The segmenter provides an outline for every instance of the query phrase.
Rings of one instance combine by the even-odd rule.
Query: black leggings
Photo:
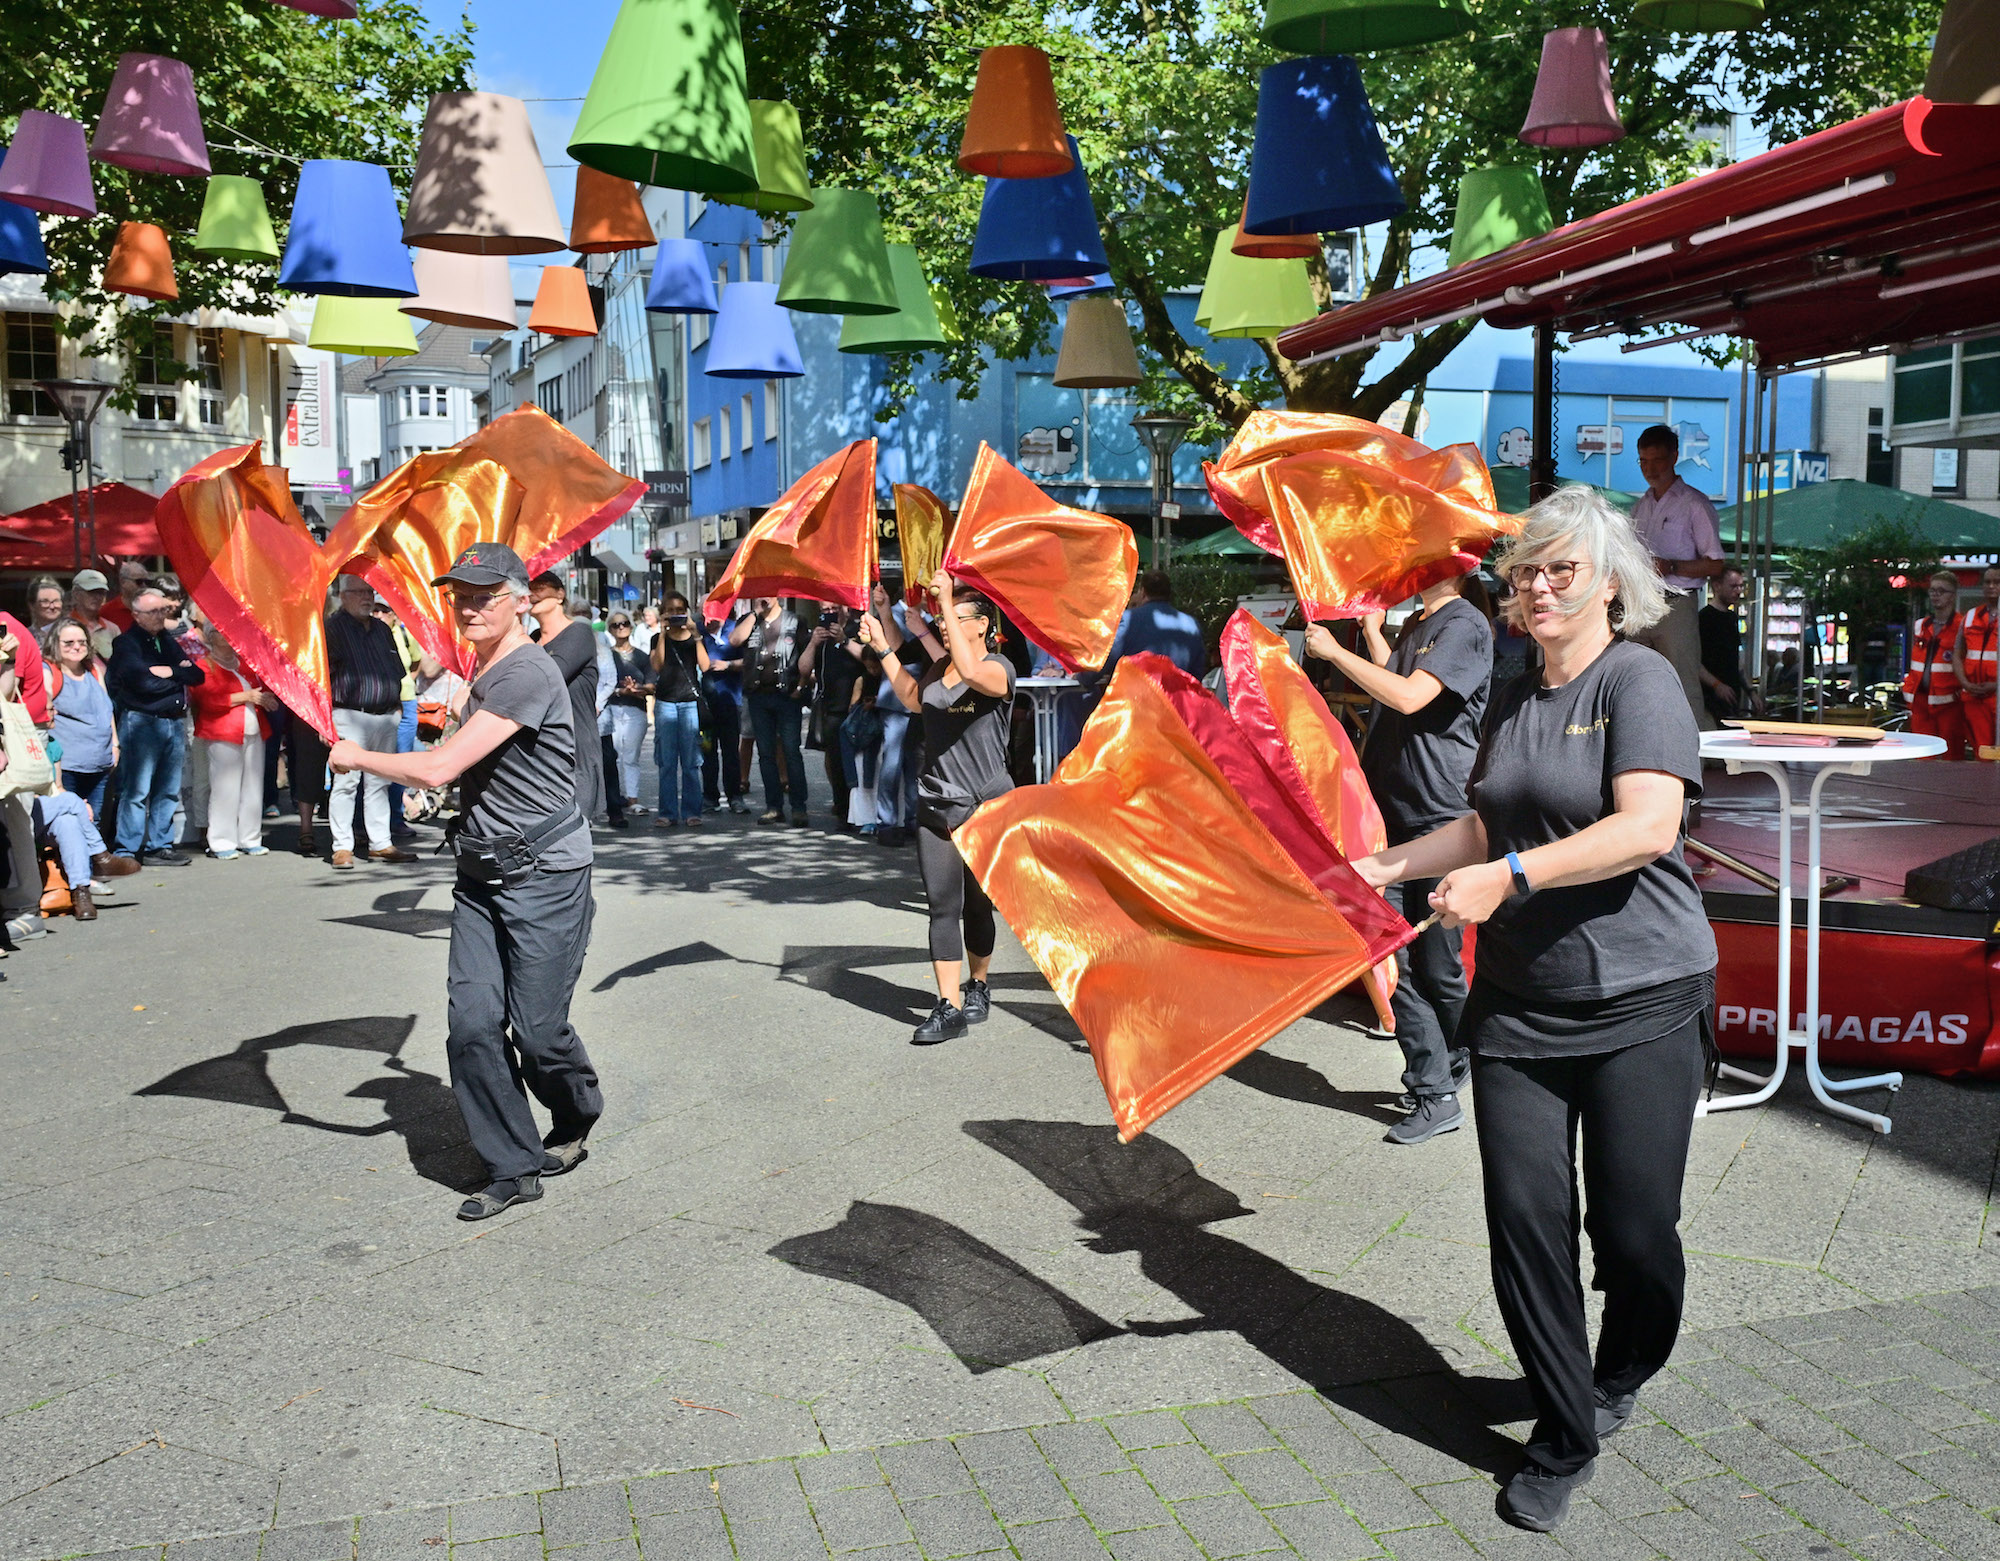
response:
[[[993,904],[945,832],[930,824],[920,824],[917,833],[918,859],[930,911],[929,942],[933,962],[956,962],[969,951],[975,957],[990,957],[997,937]]]
[[[1494,1285],[1508,1332],[1540,1416],[1526,1448],[1531,1461],[1556,1474],[1573,1473],[1597,1454],[1594,1388],[1612,1395],[1635,1392],[1664,1366],[1673,1349],[1682,1317],[1686,1272],[1677,1226],[1694,1110],[1704,1072],[1699,1017],[1663,1038],[1608,1053],[1534,1060],[1475,1057],[1473,1079]],[[1605,1295],[1602,1325],[1593,1366],[1580,1275],[1579,1227],[1590,1235],[1595,1287]],[[1575,1166],[1580,1125],[1585,1209],[1580,1217]]]

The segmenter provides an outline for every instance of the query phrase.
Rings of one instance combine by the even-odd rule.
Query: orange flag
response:
[[[906,603],[920,609],[930,606],[928,585],[943,562],[952,528],[952,517],[938,496],[927,488],[912,484],[893,484],[892,488]]]
[[[1143,654],[1122,658],[1102,702],[1049,785],[1021,788],[981,807],[953,836],[961,853],[1086,1036],[1121,1138],[1126,1140],[1410,938],[1410,930],[1332,850],[1317,844],[1212,695],[1160,657]]]
[[[1367,420],[1339,415],[1260,411],[1250,414],[1218,461],[1203,465],[1210,494],[1246,539],[1285,559],[1301,603],[1312,619],[1357,617],[1395,605],[1438,581],[1474,570],[1498,536],[1515,531],[1519,523],[1496,509],[1490,474],[1476,447],[1462,443],[1434,450]]]
[[[726,573],[705,599],[704,614],[715,621],[726,619],[731,603],[742,597],[795,596],[866,610],[878,565],[875,507],[876,440],[869,438],[852,443],[811,468],[774,503],[740,543]]]
[[[1038,486],[982,442],[943,565],[955,577],[988,595],[1026,635],[1071,671],[1104,664],[1131,593],[1137,570],[1137,547],[1130,529],[1110,517],[1066,507],[1050,499]]]

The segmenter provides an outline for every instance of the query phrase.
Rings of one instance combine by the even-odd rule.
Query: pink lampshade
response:
[[[351,0],[273,0],[276,4],[319,17],[343,20],[355,19],[358,15],[358,6]]]
[[[430,321],[476,329],[511,331],[518,325],[509,260],[505,255],[481,255],[420,248],[412,256],[419,296],[401,301],[398,306],[402,313]]]
[[[79,122],[60,115],[38,110],[23,110],[15,136],[0,167],[0,196],[26,208],[53,215],[92,217],[97,213],[84,128]]]
[[[211,167],[190,67],[182,61],[154,54],[122,53],[89,149],[96,160],[142,173],[207,176]]]
[[[1617,110],[1611,84],[1607,39],[1602,31],[1593,27],[1568,27],[1547,32],[1530,110],[1518,138],[1529,144],[1561,148],[1589,148],[1622,140],[1625,131]]]

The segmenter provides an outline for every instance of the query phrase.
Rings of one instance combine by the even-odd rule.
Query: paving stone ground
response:
[[[2000,1555],[2000,1266],[1987,1233],[2000,1105],[1990,1086],[1913,1078],[1886,1140],[1817,1113],[1789,1090],[1768,1108],[1699,1122],[1685,1196],[1689,1332],[1556,1539],[1504,1529],[1492,1508],[1529,1414],[1488,1285],[1473,1127],[1413,1151],[1383,1144],[1400,1063],[1336,999],[1127,1146],[1117,1145],[1086,1051],[1019,948],[1002,940],[995,1019],[966,1043],[916,1051],[906,1031],[928,1006],[920,892],[911,858],[822,832],[758,831],[735,819],[703,832],[603,837],[596,931],[575,1014],[605,1077],[609,1108],[587,1163],[536,1204],[478,1228],[455,1223],[456,1190],[478,1178],[443,1080],[444,863],[334,874],[289,856],[143,873],[92,927],[69,926],[0,966],[0,1116],[14,1145],[0,1184],[0,1558],[21,1561],[136,1551],[175,1561],[732,1557],[1198,1556],[1989,1557]]]

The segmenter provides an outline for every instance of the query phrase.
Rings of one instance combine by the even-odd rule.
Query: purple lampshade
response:
[[[0,196],[24,207],[51,215],[93,217],[97,212],[84,127],[73,119],[40,110],[24,110],[0,171]]]
[[[1561,148],[1585,148],[1611,144],[1626,134],[1617,110],[1611,81],[1606,34],[1593,26],[1555,29],[1545,35],[1541,62],[1528,115],[1518,138],[1529,144]]]
[[[96,160],[142,173],[207,177],[212,170],[189,65],[166,56],[129,52],[121,55],[89,151]]]

